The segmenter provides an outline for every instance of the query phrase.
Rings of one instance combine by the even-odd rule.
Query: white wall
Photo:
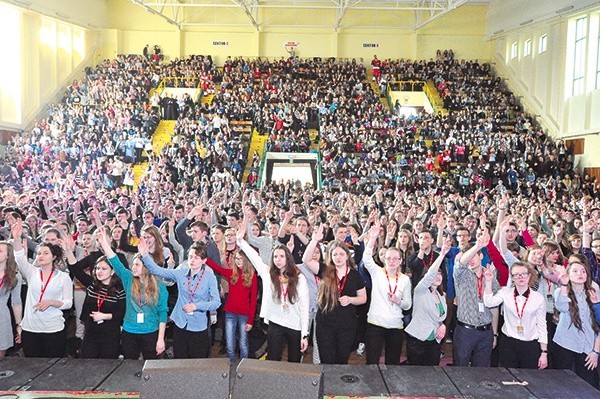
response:
[[[588,57],[589,65],[585,92],[577,96],[572,96],[573,37],[570,33],[576,18],[585,16],[597,25],[600,14],[600,6],[583,11],[566,13],[544,21],[536,22],[496,35],[493,40],[494,57],[494,66],[498,74],[505,78],[509,87],[517,94],[530,113],[537,116],[537,118],[552,136],[565,139],[586,137],[585,153],[581,159],[581,167],[600,167],[600,158],[595,155],[600,141],[597,136],[600,132],[600,90],[594,89],[598,33],[597,29],[590,29],[588,37]],[[540,53],[538,48],[540,37],[547,35],[547,51]],[[532,40],[532,54],[525,57],[524,48],[526,40]],[[513,59],[511,51],[513,43],[517,43],[518,55]],[[503,21],[489,21],[489,26],[500,26]],[[562,2],[552,1],[555,7]]]

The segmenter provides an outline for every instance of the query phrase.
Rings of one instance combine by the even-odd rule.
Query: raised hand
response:
[[[236,232],[236,239],[239,241],[243,240],[246,234],[247,230],[247,225],[245,219],[243,221],[238,224],[238,228]]]
[[[493,281],[494,275],[494,268],[492,264],[489,264],[484,270],[484,275],[486,282],[490,283]]]
[[[319,224],[318,228],[314,230],[312,235],[312,239],[318,242],[322,241],[324,237],[324,224],[320,223],[322,224]]]
[[[440,250],[440,256],[444,257],[449,251],[451,249],[452,243],[452,238],[449,236],[447,236],[444,240],[443,244]]]
[[[146,242],[144,238],[140,239],[138,245],[137,244],[138,253],[143,257],[148,254],[149,250],[148,244]]]
[[[477,245],[480,249],[485,248],[488,244],[490,240],[490,236],[488,232],[483,232],[477,239]]]
[[[381,230],[381,226],[379,222],[378,222],[371,226],[371,227],[368,232],[368,238],[369,238],[368,242],[371,247],[373,247],[378,237]]]

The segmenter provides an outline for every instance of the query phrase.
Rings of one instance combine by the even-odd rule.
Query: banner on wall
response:
[[[213,46],[228,46],[229,44],[229,42],[227,41],[213,41]]]
[[[284,47],[297,47],[299,46],[299,42],[292,41],[288,41],[283,43]]]
[[[364,48],[377,48],[379,47],[379,43],[363,43],[362,46]]]

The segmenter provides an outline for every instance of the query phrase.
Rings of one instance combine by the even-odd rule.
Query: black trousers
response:
[[[366,336],[366,364],[379,364],[381,353],[385,344],[385,365],[399,365],[402,348],[404,331],[401,329],[389,329],[374,325],[369,323],[367,327]]]
[[[422,341],[408,334],[407,335],[407,360],[410,365],[414,365],[435,366],[439,365],[441,352],[441,343],[438,343],[435,339],[431,341]]]
[[[210,338],[208,333],[208,329],[199,332],[195,332],[182,329],[174,325],[173,344],[174,357],[178,359],[193,358],[208,358],[210,353]]]
[[[281,361],[284,348],[287,342],[288,362],[294,362],[299,363],[301,359],[300,345],[301,333],[300,331],[291,329],[277,324],[270,321],[268,326],[267,341],[267,360]]]
[[[350,354],[353,348],[356,331],[355,327],[349,328],[342,326],[332,326],[329,324],[317,323],[316,330],[316,335],[319,351],[319,355],[321,364],[347,364],[349,359]]]
[[[156,344],[158,337],[158,331],[145,334],[134,334],[124,331],[123,330],[121,337],[122,352],[125,359],[131,359],[138,360],[141,352],[144,360],[159,358],[156,352]]]
[[[89,334],[85,334],[82,344],[80,357],[84,358],[109,359],[114,359],[118,358],[121,349],[120,340],[120,332],[116,332],[115,334],[111,334],[104,336],[90,336]]]
[[[588,370],[585,365],[586,353],[576,353],[561,346],[553,342],[551,349],[553,355],[554,367],[556,369],[565,369],[574,370],[576,374],[595,388],[599,390],[599,377],[597,368],[592,370]]]
[[[500,365],[507,368],[522,368],[537,369],[541,351],[540,345],[537,340],[531,341],[523,341],[509,337],[501,333],[498,345]]]
[[[64,357],[66,346],[66,330],[64,329],[60,331],[52,333],[39,333],[26,331],[22,331],[22,346],[25,357],[43,357],[47,358],[60,357]]]

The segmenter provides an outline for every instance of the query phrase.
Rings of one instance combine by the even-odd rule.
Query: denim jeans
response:
[[[225,315],[225,325],[226,345],[227,355],[232,364],[236,359],[236,345],[238,336],[239,336],[240,358],[248,358],[249,346],[248,339],[248,335],[245,329],[248,319],[248,315],[242,315],[226,312]]]

